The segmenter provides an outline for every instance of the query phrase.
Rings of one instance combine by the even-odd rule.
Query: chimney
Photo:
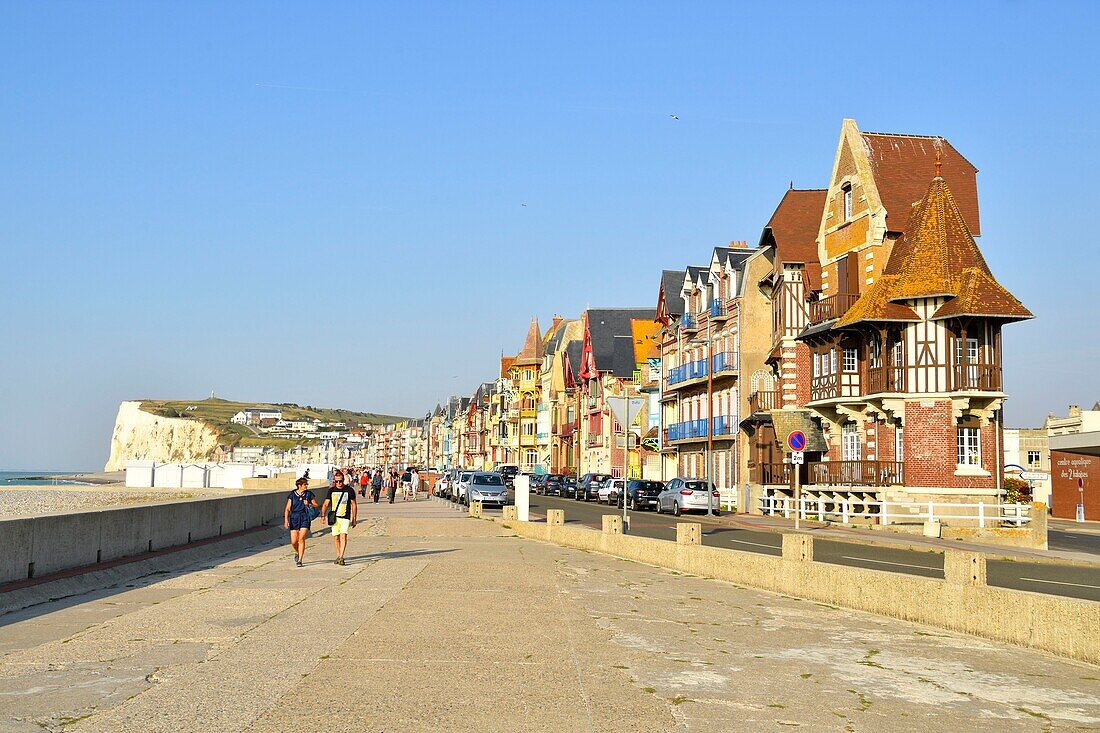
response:
[[[1081,408],[1077,405],[1069,405],[1069,417],[1081,417]]]
[[[552,321],[552,329],[556,329],[561,323],[564,319],[558,314],[554,314]]]
[[[740,249],[747,249],[747,240],[731,240],[729,244],[729,248]]]

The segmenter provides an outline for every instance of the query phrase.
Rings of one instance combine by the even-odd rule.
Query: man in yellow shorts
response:
[[[346,552],[349,529],[356,525],[357,513],[357,507],[354,488],[345,484],[344,475],[340,470],[336,470],[333,479],[333,484],[330,488],[329,495],[325,500],[321,510],[321,515],[327,524],[331,525],[336,556],[335,565],[346,565],[344,557]]]

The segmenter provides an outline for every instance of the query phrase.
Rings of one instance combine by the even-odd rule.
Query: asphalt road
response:
[[[987,564],[987,581],[989,585],[1100,602],[1100,567],[1091,567],[1018,561],[989,560]],[[943,579],[943,553],[935,550],[924,551],[814,538],[814,561]],[[704,524],[703,541],[704,545],[781,556],[781,534],[776,532],[729,527],[696,515],[679,519],[649,511],[629,513],[629,534],[675,541],[675,524],[679,521],[698,521]],[[602,527],[602,515],[621,510],[603,505],[553,497],[531,495],[531,510],[541,515],[551,508],[564,509],[568,525],[575,523],[598,529]]]

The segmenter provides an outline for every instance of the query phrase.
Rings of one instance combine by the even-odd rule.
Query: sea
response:
[[[91,485],[80,482],[49,478],[52,476],[65,475],[71,475],[72,472],[50,471],[0,471],[0,488],[9,485]]]

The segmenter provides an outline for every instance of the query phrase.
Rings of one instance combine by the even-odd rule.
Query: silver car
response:
[[[474,472],[471,477],[466,488],[468,503],[481,501],[483,505],[504,506],[508,502],[507,487],[501,475],[497,473],[487,472]]]
[[[704,479],[677,477],[668,482],[663,491],[657,496],[657,513],[668,512],[679,517],[684,511],[697,511],[706,512],[709,506],[715,515],[719,514],[718,508],[719,502],[719,494],[712,483]]]

